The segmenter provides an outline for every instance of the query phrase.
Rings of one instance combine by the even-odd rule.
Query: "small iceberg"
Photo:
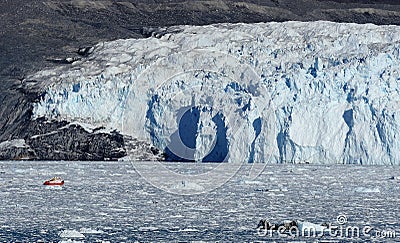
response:
[[[155,231],[160,230],[156,227],[150,226],[146,227],[141,227],[137,230],[142,231]]]
[[[361,187],[357,187],[355,190],[355,192],[360,193],[380,193],[380,189],[377,187],[371,188]]]
[[[85,237],[81,232],[74,230],[65,230],[60,233],[59,232],[59,237],[64,238],[85,238]]]
[[[105,232],[101,230],[97,230],[89,228],[81,228],[80,231],[81,234],[104,234]]]
[[[265,184],[264,182],[255,180],[242,180],[238,183],[242,184],[251,185],[260,185]]]
[[[323,225],[320,225],[309,222],[303,221],[297,221],[297,226],[300,232],[316,232],[320,233],[323,232],[329,228]]]
[[[58,242],[60,243],[84,243],[84,241],[77,240],[67,239],[69,240],[64,240]]]
[[[180,230],[180,232],[199,232],[199,230],[191,228],[187,228]]]

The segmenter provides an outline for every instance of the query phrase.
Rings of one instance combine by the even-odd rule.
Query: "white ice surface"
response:
[[[8,149],[13,147],[22,148],[28,147],[28,145],[26,144],[24,139],[17,139],[13,140],[7,141],[0,143],[0,150],[4,149]]]

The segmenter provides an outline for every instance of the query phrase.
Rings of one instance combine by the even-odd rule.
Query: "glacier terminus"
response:
[[[41,99],[34,104],[33,119],[45,118],[78,123],[88,127],[104,127],[109,130],[115,130],[126,136],[145,141],[163,151],[169,160],[180,161],[274,163],[361,164],[400,165],[400,55],[400,26],[378,26],[371,24],[345,24],[319,21],[315,22],[294,22],[246,24],[218,24],[206,26],[178,26],[153,30],[152,36],[145,39],[130,39],[98,43],[88,56],[71,64],[43,70],[32,75],[29,79],[40,81],[45,91]]]

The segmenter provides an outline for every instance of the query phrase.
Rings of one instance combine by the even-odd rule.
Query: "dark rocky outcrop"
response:
[[[124,139],[122,135],[115,131],[109,133],[86,130],[78,124],[70,124],[64,121],[47,121],[43,119],[31,121],[29,126],[25,129],[23,134],[17,135],[24,138],[4,142],[0,146],[0,160],[8,159],[15,160],[26,159],[33,160],[116,160],[126,155]],[[19,140],[23,140],[23,145],[17,146],[12,144]]]
[[[0,144],[0,160],[26,160],[35,159],[36,157],[35,151],[31,149],[28,145],[24,144],[23,146],[19,146],[12,143],[17,141],[13,140],[12,141],[4,142]]]
[[[52,160],[114,160],[122,157],[126,155],[123,136],[116,132],[106,133],[92,133],[87,131],[79,125],[73,124],[46,134],[38,135],[33,136],[26,141],[32,149],[33,148],[38,159],[42,160],[50,158]]]

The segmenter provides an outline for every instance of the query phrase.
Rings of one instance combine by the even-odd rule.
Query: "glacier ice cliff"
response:
[[[208,26],[179,26],[161,30],[162,34],[156,34],[146,39],[117,40],[98,44],[91,55],[70,65],[41,71],[28,78],[42,82],[46,89],[40,101],[34,104],[34,117],[82,122],[119,130],[122,134],[149,142],[166,153],[171,160],[186,161],[212,161],[289,163],[400,164],[400,114],[399,109],[400,89],[400,27],[333,23],[329,22],[287,22],[283,23],[239,24],[220,24]]]

